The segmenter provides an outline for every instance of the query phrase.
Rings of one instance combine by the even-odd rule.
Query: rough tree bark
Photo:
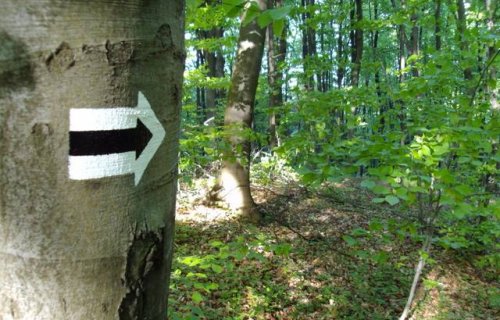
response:
[[[219,196],[228,203],[231,208],[236,211],[245,219],[255,223],[260,222],[261,216],[256,208],[251,194],[249,174],[250,166],[250,142],[246,130],[251,130],[253,119],[255,97],[261,65],[266,34],[266,28],[261,28],[255,20],[248,24],[241,26],[238,43],[238,49],[235,61],[224,119],[226,141],[229,146],[224,154],[223,165],[219,179]],[[253,0],[263,12],[267,7],[267,0]]]
[[[45,0],[3,0],[0,4],[0,204],[0,319],[52,320],[65,319],[165,319],[172,249],[177,171],[177,153],[181,91],[184,60],[183,34],[184,1],[175,0],[85,1]],[[128,119],[137,121],[135,106],[144,105],[146,98],[158,122],[155,128],[164,128],[165,132],[140,181],[135,186],[133,173],[88,180],[70,180],[70,127],[86,119],[70,120],[70,110],[89,108],[119,114],[117,107],[130,109]],[[109,167],[96,167],[95,170],[117,170],[118,163],[108,162]],[[111,154],[104,153],[103,157],[110,160]]]

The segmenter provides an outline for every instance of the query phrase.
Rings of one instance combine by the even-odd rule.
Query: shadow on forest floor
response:
[[[266,216],[264,226],[254,227],[243,224],[232,218],[224,208],[207,207],[196,203],[187,191],[181,192],[177,219],[174,258],[169,305],[169,319],[397,319],[403,309],[410,287],[421,242],[415,234],[416,226],[408,219],[403,219],[393,207],[373,204],[366,191],[347,185],[341,185],[313,194],[297,186],[289,185],[285,187],[255,187],[254,196]],[[412,314],[412,319],[494,319],[498,317],[498,290],[494,285],[483,282],[466,262],[454,259],[450,253],[435,250],[422,278],[424,283],[418,291]]]

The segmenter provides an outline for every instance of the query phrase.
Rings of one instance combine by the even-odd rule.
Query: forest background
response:
[[[499,314],[498,269],[499,265],[498,182],[498,81],[498,7],[493,0],[277,0],[267,1],[223,0],[187,1],[187,61],[182,120],[180,168],[181,189],[179,215],[188,217],[178,221],[169,310],[172,319],[403,319],[495,319]],[[234,98],[235,74],[242,49],[241,33],[250,28],[265,30],[265,51],[254,55],[258,84],[253,102],[248,103],[247,120],[228,123],[227,116]],[[214,217],[227,208],[215,200],[226,200],[220,189],[221,170],[232,162],[238,162],[248,178],[251,207],[248,216],[257,226]],[[203,206],[202,215],[193,216]]]

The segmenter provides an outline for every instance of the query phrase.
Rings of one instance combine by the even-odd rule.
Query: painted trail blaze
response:
[[[138,106],[134,108],[76,109],[70,109],[70,119],[69,178],[73,180],[87,180],[127,174],[135,174],[135,184],[138,184],[148,164],[161,144],[165,136],[165,131],[143,94],[139,91],[138,98]]]

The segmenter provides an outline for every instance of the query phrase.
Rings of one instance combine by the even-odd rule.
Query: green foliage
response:
[[[288,243],[278,243],[256,229],[250,229],[228,241],[212,240],[201,247],[205,250],[198,255],[186,255],[180,247],[177,253],[177,257],[173,264],[173,270],[171,278],[171,299],[169,303],[169,318],[174,319],[223,319],[228,308],[238,314],[234,319],[242,319],[246,317],[252,317],[269,306],[271,302],[275,303],[286,293],[286,288],[282,286],[273,284],[272,279],[267,276],[263,279],[255,278],[259,268],[272,269],[273,259],[281,257],[285,258],[289,256],[292,248]],[[193,231],[189,226],[180,226],[177,231],[177,236],[190,238]],[[228,304],[224,306],[210,305],[209,300],[215,296],[221,297]],[[241,300],[251,304],[251,308],[246,310],[241,309]]]
[[[397,288],[408,285],[412,274],[408,262],[418,256],[416,243],[421,245],[423,234],[431,234],[433,247],[470,261],[489,279],[493,279],[500,265],[499,244],[498,171],[500,160],[498,148],[500,134],[499,111],[493,108],[494,91],[498,89],[497,75],[500,65],[494,54],[498,48],[498,33],[489,27],[489,13],[480,1],[467,2],[465,28],[462,35],[458,27],[456,2],[442,2],[441,15],[435,18],[436,3],[421,0],[405,2],[378,1],[363,4],[364,18],[358,22],[351,19],[352,1],[319,1],[312,5],[302,6],[296,1],[285,1],[285,6],[261,12],[253,1],[226,0],[209,5],[202,1],[189,1],[188,28],[192,34],[218,26],[225,29],[225,39],[199,39],[193,35],[186,43],[194,49],[223,53],[228,63],[226,73],[230,71],[241,13],[247,10],[243,25],[255,20],[262,28],[271,24],[278,37],[287,25],[287,55],[277,68],[284,72],[281,90],[285,98],[283,104],[269,109],[269,86],[264,75],[260,78],[253,128],[232,128],[221,130],[223,99],[219,100],[213,125],[203,126],[204,117],[194,95],[195,89],[228,89],[230,78],[209,78],[207,64],[188,70],[181,145],[181,177],[186,178],[214,172],[225,150],[223,132],[252,140],[252,179],[262,184],[299,177],[302,184],[313,191],[346,179],[358,181],[369,192],[373,205],[388,212],[396,212],[404,218],[400,221],[385,219],[372,221],[366,228],[356,228],[339,236],[344,248],[356,262],[349,270],[349,288],[324,287],[323,297],[304,303],[296,303],[298,312],[308,313],[324,305],[330,295],[335,297],[334,307],[325,312],[331,317],[386,319],[383,308],[350,308],[351,303],[399,304],[407,292],[401,293]],[[220,290],[233,290],[206,279],[228,274],[226,264],[265,263],[258,255],[248,256],[255,247],[249,246],[240,260],[232,254],[225,256],[221,252],[237,252],[253,240],[234,240],[212,249],[211,254],[188,263],[175,262],[193,274],[206,274],[207,278],[190,278],[183,288],[193,288],[184,298],[191,302],[180,312],[187,317],[216,318],[221,314],[205,314],[210,296]],[[352,32],[357,28],[364,30],[364,47],[359,87],[352,86]],[[270,296],[250,286],[246,298],[256,311],[275,306],[274,301],[284,296],[282,287],[277,288],[266,282],[274,296]],[[272,150],[268,146],[268,117],[273,112],[278,115],[279,146]],[[383,247],[398,245],[409,239],[413,245],[398,259]],[[305,44],[301,38],[309,33],[314,35],[314,52],[303,56]],[[441,290],[439,283],[431,279],[424,279],[427,290]],[[412,33],[418,31],[418,49],[411,53]],[[234,292],[227,298],[231,307],[242,297]],[[494,305],[497,301],[485,292],[484,299]],[[433,33],[439,21],[441,30],[438,34]],[[433,256],[425,259],[432,265]],[[256,314],[242,313],[249,318]],[[440,36],[441,48],[436,44]]]

